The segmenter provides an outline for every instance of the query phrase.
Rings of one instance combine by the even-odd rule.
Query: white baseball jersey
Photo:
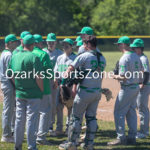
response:
[[[102,78],[101,73],[104,69],[106,65],[106,61],[104,57],[104,56],[101,55],[100,57],[100,61],[99,63],[101,64],[98,64],[97,56],[92,52],[94,51],[88,51],[78,56],[77,57],[73,63],[70,64],[76,69],[79,67],[83,69],[84,70],[88,70],[86,69],[90,70],[89,69],[97,71],[96,70],[99,65],[100,68],[100,72],[98,72],[99,74],[100,75],[93,73],[95,72],[89,72],[89,74],[85,78],[80,85],[83,86],[90,88],[101,88],[101,84]]]
[[[63,78],[63,74],[67,69],[69,65],[73,62],[76,57],[77,56],[73,53],[71,53],[68,57],[65,53],[63,54],[58,57],[54,68],[54,72],[59,72],[60,76],[60,79]]]
[[[5,81],[9,80],[6,78],[6,74],[5,74],[10,60],[12,55],[11,51],[7,50],[5,50],[1,53],[0,62],[0,81]]]
[[[128,78],[129,79],[124,80],[126,81],[121,81],[121,84],[126,85],[136,84],[140,83],[141,78],[140,77],[142,76],[138,77],[136,72],[140,72],[140,71],[142,72],[143,71],[143,67],[141,62],[140,59],[136,53],[132,51],[128,51],[127,53],[126,51],[120,59],[119,62],[119,74]]]

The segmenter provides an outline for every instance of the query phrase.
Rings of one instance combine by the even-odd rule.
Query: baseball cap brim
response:
[[[38,43],[46,41],[44,40],[40,41],[40,42],[36,40],[35,39],[35,43]]]
[[[77,32],[77,34],[85,34],[87,33]]]
[[[135,45],[134,44],[130,44],[130,47],[135,47]]]
[[[74,45],[66,41],[60,41],[60,43],[65,43],[69,44],[73,46]]]
[[[19,39],[14,39],[16,40],[11,40],[14,41],[19,41]]]
[[[48,39],[45,41],[48,41],[53,42],[57,40],[51,39],[52,40]]]

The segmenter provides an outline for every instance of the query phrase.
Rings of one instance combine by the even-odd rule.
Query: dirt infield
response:
[[[108,103],[106,100],[103,94],[99,103],[99,105],[97,111],[97,119],[103,120],[106,121],[113,121],[114,119],[114,118],[113,114],[115,101],[120,88],[120,86],[119,82],[113,79],[103,79],[103,82],[102,87],[104,88],[108,88],[112,91],[113,95],[113,99],[111,99]],[[3,95],[0,89],[0,101],[2,101],[3,97]],[[66,115],[66,109],[64,110],[65,112]],[[150,107],[150,102],[149,104],[149,109]],[[139,117],[138,118],[139,120]]]
[[[113,113],[115,101],[120,88],[120,86],[119,82],[113,79],[103,79],[102,89],[103,88],[108,88],[112,91],[113,95],[113,99],[111,99],[108,103],[106,100],[105,96],[102,94],[101,100],[100,100],[97,112],[97,118],[103,120],[107,121],[111,121],[115,118],[113,118]]]
[[[97,118],[101,120],[110,121],[114,121],[114,117],[113,114],[115,101],[120,88],[120,86],[119,82],[113,79],[104,79],[103,82],[102,87],[108,88],[112,91],[113,95],[113,99],[110,100],[112,101],[107,102],[103,94],[101,100],[99,103],[98,109],[97,112]],[[137,112],[138,120],[138,124],[139,122],[139,116]],[[149,103],[149,109],[150,107],[150,101]]]

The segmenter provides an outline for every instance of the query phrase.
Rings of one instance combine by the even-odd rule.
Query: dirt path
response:
[[[100,100],[97,112],[97,118],[102,120],[111,121],[113,120],[113,114],[115,101],[120,88],[120,85],[118,81],[111,79],[103,79],[103,82],[102,87],[104,88],[108,88],[112,91],[113,95],[113,99],[111,99],[108,103],[106,100],[104,95],[102,95],[101,100]]]
[[[112,91],[113,95],[113,99],[110,100],[112,101],[107,102],[103,94],[102,97],[99,103],[99,105],[97,111],[97,118],[101,120],[110,121],[114,121],[114,117],[113,114],[115,101],[120,88],[120,85],[118,81],[111,79],[103,79],[103,82],[102,87],[104,88],[108,88]],[[4,100],[3,99],[3,95],[0,89],[0,101]],[[150,107],[150,101],[149,103],[149,109]],[[64,110],[65,112],[66,115],[66,109]],[[138,118],[139,120],[139,115]]]
[[[110,121],[114,121],[114,116],[113,114],[114,110],[114,106],[116,98],[120,88],[120,86],[119,82],[113,79],[104,79],[102,87],[108,88],[112,91],[113,95],[113,99],[110,100],[112,101],[106,102],[106,100],[104,96],[102,96],[102,97],[98,107],[97,114],[97,118],[101,120]],[[138,124],[139,122],[139,115],[137,112],[138,120]],[[150,101],[149,103],[149,109],[150,107]]]

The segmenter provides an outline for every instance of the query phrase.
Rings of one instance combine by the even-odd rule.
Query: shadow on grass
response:
[[[94,148],[94,150],[149,150],[149,148],[145,147],[140,148],[142,147],[137,148],[139,147],[132,147],[134,148],[128,147],[123,147],[125,148],[119,147],[121,148],[117,147],[119,148],[108,147],[104,148],[103,147],[101,148]]]
[[[63,135],[55,137],[49,136],[48,141],[52,144],[50,145],[57,146],[66,140],[67,140],[67,136]]]
[[[96,132],[95,143],[95,150],[108,150],[106,149],[110,150],[108,149],[117,150],[149,150],[150,148],[149,149],[150,142],[149,144],[150,138],[150,137],[149,137],[145,139],[137,140],[137,141],[136,145],[125,145],[111,146],[107,146],[107,141],[108,143],[111,139],[113,141],[116,137],[116,131],[114,130],[98,130],[97,134]]]
[[[98,130],[97,134],[96,132],[96,137],[100,136],[101,137],[108,138],[106,137],[111,138],[115,138],[116,136],[116,131],[114,130]]]

